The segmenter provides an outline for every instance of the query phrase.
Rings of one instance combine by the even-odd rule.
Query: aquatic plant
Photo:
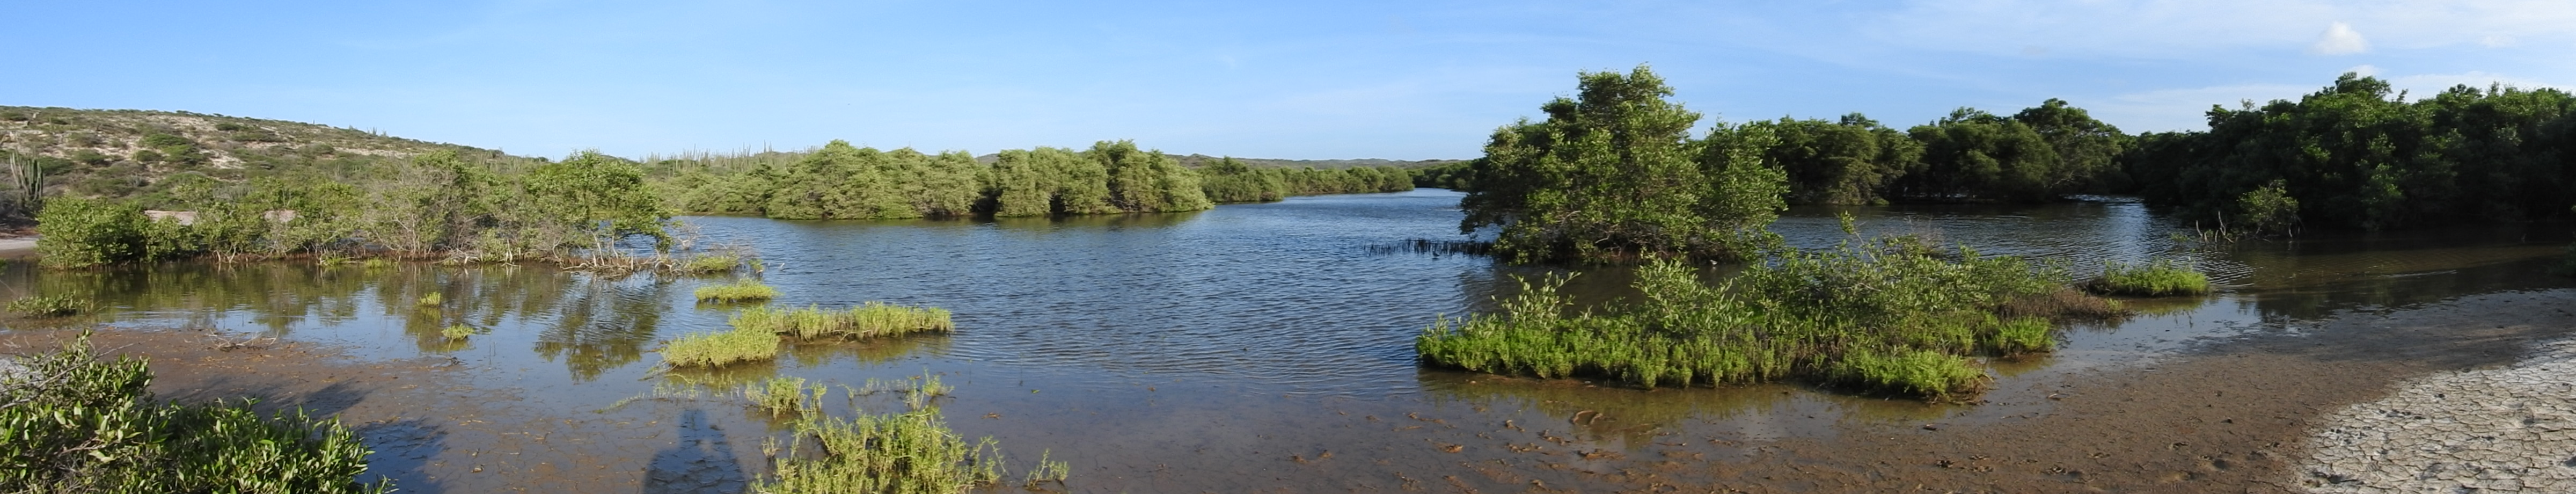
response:
[[[2183,267],[2169,260],[2161,259],[2140,265],[2132,265],[2114,261],[2108,263],[2100,276],[2086,283],[2085,288],[2098,294],[2148,297],[2207,294],[2212,287],[2205,274]]]
[[[435,307],[443,304],[443,292],[432,292],[423,296],[416,301],[416,306],[425,307]]]
[[[1521,280],[1522,292],[1502,302],[1498,313],[1441,319],[1417,337],[1416,348],[1426,364],[1483,372],[1552,378],[1599,377],[1651,387],[1763,382],[1795,378],[1872,392],[1941,399],[1977,392],[1985,378],[1966,357],[2044,352],[2054,348],[2050,320],[2095,317],[2083,311],[2108,305],[2050,301],[2062,297],[2090,297],[2068,290],[2064,270],[2011,257],[1985,257],[1968,250],[1950,259],[1907,237],[1846,245],[1831,251],[1779,253],[1774,262],[1752,265],[1723,285],[1712,286],[1697,280],[1697,272],[1678,260],[1661,259],[1640,268],[1635,285],[1644,300],[1577,311],[1558,290],[1567,279]]]
[[[130,357],[102,360],[89,349],[85,336],[52,353],[22,359],[23,371],[0,376],[0,449],[0,485],[17,492],[231,492],[254,493],[379,493],[391,491],[389,483],[363,484],[357,480],[366,470],[367,450],[350,431],[331,419],[314,419],[299,409],[266,416],[251,410],[254,400],[221,400],[206,404],[181,404],[156,401],[146,390],[153,376],[143,360]]]
[[[873,493],[959,493],[1000,483],[1006,468],[996,442],[988,436],[970,442],[946,425],[939,408],[917,406],[903,413],[862,414],[846,419],[811,413],[793,423],[787,441],[772,438],[763,444],[764,455],[771,459],[773,473],[752,485],[752,491],[767,494]],[[1036,467],[1027,472],[1025,480],[1028,486],[1065,479],[1070,465],[1042,456]],[[903,391],[910,397],[937,394],[935,377],[925,376]]]
[[[729,284],[700,286],[693,293],[699,302],[740,302],[763,301],[775,298],[780,294],[775,288],[768,286],[753,278],[743,278]]]
[[[461,324],[452,324],[442,329],[440,334],[445,340],[452,341],[460,341],[465,340],[478,333],[477,329],[467,325]]]
[[[739,255],[727,253],[719,253],[691,257],[679,263],[675,270],[687,274],[711,274],[729,272],[735,269],[737,265],[741,264],[743,257]]]
[[[794,413],[819,411],[821,401],[830,389],[819,384],[808,387],[806,379],[783,376],[775,376],[759,382],[741,385],[741,395],[755,407],[768,412],[774,417]]]
[[[829,337],[848,339],[857,339],[925,332],[944,332],[953,329],[949,311],[938,308],[916,308],[867,301],[860,306],[841,311],[827,311],[815,306],[799,309],[783,309],[760,307],[744,310],[731,318],[730,323],[738,328],[766,331],[806,339]]]
[[[765,330],[749,329],[738,326],[725,331],[685,335],[670,341],[661,352],[666,363],[672,367],[719,367],[735,363],[775,359],[781,339],[777,333]]]
[[[5,306],[8,311],[31,317],[59,317],[77,314],[88,309],[88,304],[81,300],[66,296],[38,296],[22,298],[11,301]]]

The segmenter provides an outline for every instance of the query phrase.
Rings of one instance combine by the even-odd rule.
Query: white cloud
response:
[[[2366,39],[2345,22],[2333,22],[2328,28],[2310,47],[2310,53],[2325,55],[2341,55],[2365,53],[2370,49]]]
[[[2350,67],[2344,71],[2367,77],[2375,76],[2379,75],[2381,71],[2378,67],[2367,64]]]

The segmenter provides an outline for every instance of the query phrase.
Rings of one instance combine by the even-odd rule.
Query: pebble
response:
[[[2502,368],[2440,373],[2407,381],[2395,393],[2376,401],[2351,405],[2327,416],[2307,440],[2311,456],[2300,468],[2298,483],[2313,493],[2420,492],[2576,492],[2576,339],[2546,344],[2532,357]]]

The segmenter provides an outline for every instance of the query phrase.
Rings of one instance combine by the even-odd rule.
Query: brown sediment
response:
[[[2298,331],[2244,337],[2138,368],[2082,373],[1992,398],[2040,403],[1990,403],[1982,406],[2040,405],[2036,412],[1967,424],[1886,425],[1849,428],[1836,438],[1779,440],[1745,461],[1696,464],[1669,461],[1622,482],[1632,487],[1683,485],[1714,491],[1771,492],[1885,492],[1927,490],[1934,492],[2299,492],[2309,440],[2334,411],[2389,395],[2394,385],[2432,372],[2489,367],[2515,362],[2539,343],[2576,332],[2576,290],[2475,295],[2428,306],[2381,312],[2348,312],[2320,321],[2291,323]]]

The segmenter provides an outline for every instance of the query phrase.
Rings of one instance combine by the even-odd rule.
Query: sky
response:
[[[0,105],[171,110],[309,122],[546,157],[590,148],[621,156],[752,149],[803,149],[836,139],[887,149],[992,151],[1124,139],[1171,153],[1295,159],[1473,159],[1490,133],[1573,91],[1577,73],[1651,67],[1704,122],[1823,117],[1859,112],[1899,129],[1929,122],[1967,106],[2005,115],[2059,97],[2128,132],[2199,130],[2210,106],[2298,98],[2350,71],[2379,77],[2420,95],[2457,85],[2576,88],[2576,1],[2290,0],[1600,1],[1008,2],[975,1],[531,1],[8,2],[0,5]]]

